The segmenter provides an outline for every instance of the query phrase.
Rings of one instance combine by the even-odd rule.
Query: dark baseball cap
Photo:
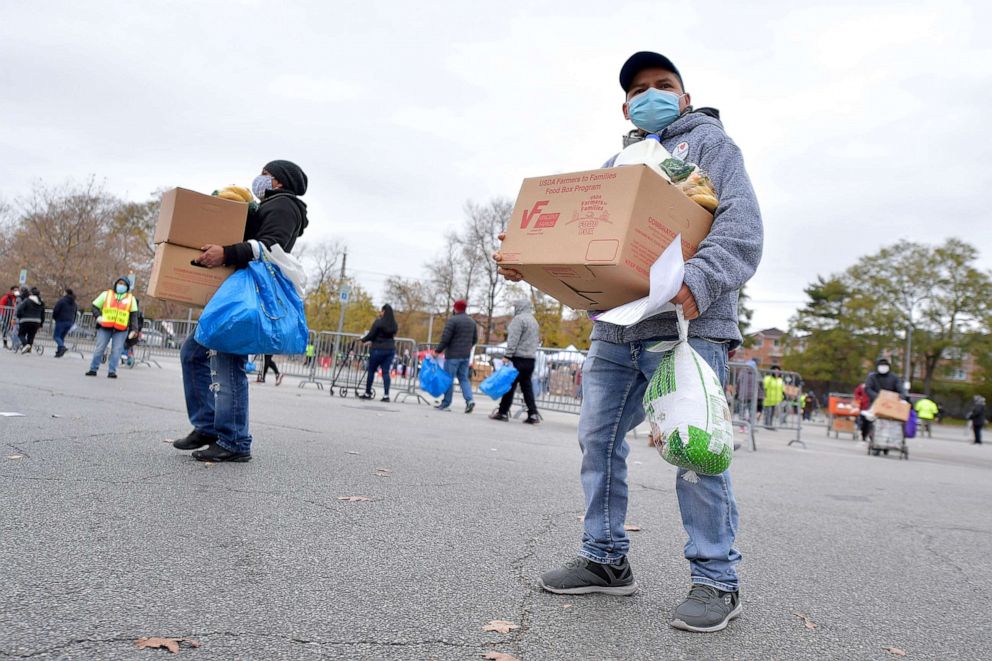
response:
[[[676,75],[680,83],[684,85],[681,74],[669,58],[656,52],[640,51],[629,57],[622,67],[619,76],[621,86],[625,92],[629,90],[635,76],[641,71],[648,68],[661,68],[670,71]]]

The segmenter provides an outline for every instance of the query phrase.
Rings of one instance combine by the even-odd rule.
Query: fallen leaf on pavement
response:
[[[482,658],[491,661],[521,661],[518,659],[510,655],[503,653],[493,651],[482,654]]]
[[[817,628],[817,624],[812,621],[807,615],[800,613],[794,613],[795,616],[803,620],[804,625],[807,629],[814,630]]]
[[[353,455],[359,455],[360,453],[356,451],[347,451],[346,454]]]
[[[564,604],[563,607],[563,609],[568,609],[573,607],[573,604]]]
[[[630,532],[634,532],[641,531],[641,528],[639,526],[631,524],[625,524],[624,526],[624,530]]]
[[[340,501],[353,502],[362,502],[372,500],[368,497],[362,496],[340,496],[336,499]]]
[[[200,643],[196,640],[185,638],[172,638],[151,637],[147,638],[139,638],[136,642],[138,649],[166,649],[174,654],[178,654],[181,644],[185,643],[191,647],[196,648],[200,647]]]
[[[373,475],[380,477],[391,477],[392,470],[384,468],[376,468]]]
[[[174,442],[174,439],[166,438],[161,442],[165,443],[169,443],[170,444]]]
[[[14,460],[24,458],[25,455],[21,454],[12,454],[5,457],[8,459]]]
[[[907,652],[901,648],[893,647],[885,647],[884,650],[885,651],[896,656],[904,657],[907,656]]]
[[[578,521],[583,522],[584,520],[584,516],[578,516],[577,519]]]
[[[504,634],[508,633],[512,630],[520,628],[519,626],[509,621],[501,620],[493,620],[483,627],[482,631],[490,631]]]

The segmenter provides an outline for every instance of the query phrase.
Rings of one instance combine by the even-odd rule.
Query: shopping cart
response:
[[[355,339],[349,343],[336,359],[336,364],[333,371],[331,383],[328,389],[330,396],[334,396],[336,387],[340,397],[344,398],[348,396],[349,391],[353,391],[355,396],[359,397],[364,391],[369,355],[365,349],[365,345],[361,340]],[[371,394],[374,399],[376,393],[373,387]]]
[[[868,446],[867,451],[869,456],[888,455],[890,450],[894,450],[900,452],[900,459],[908,459],[908,449],[906,441],[904,422],[880,417],[876,417],[871,423],[872,426],[868,436]]]

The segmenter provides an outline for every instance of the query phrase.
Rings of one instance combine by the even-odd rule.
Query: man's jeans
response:
[[[191,334],[183,344],[180,353],[186,404],[189,419],[195,430],[209,436],[218,437],[218,445],[231,452],[250,454],[252,439],[249,429],[248,408],[248,383],[245,368],[247,356],[211,351],[200,345]]]
[[[65,338],[68,332],[71,328],[74,322],[72,321],[56,321],[54,327],[53,337],[58,349],[63,350],[65,347]]]
[[[120,358],[123,352],[128,331],[124,330],[116,331],[112,329],[102,327],[98,327],[96,337],[96,346],[91,361],[89,369],[94,372],[98,371],[101,360],[109,342],[111,345],[111,351],[107,362],[109,374],[115,374],[120,363]]]
[[[449,407],[452,402],[454,390],[454,380],[456,376],[466,403],[473,401],[473,394],[469,377],[469,368],[470,358],[462,359],[446,359],[444,366],[445,371],[452,376],[452,383],[449,387],[444,396],[441,405],[443,407]]]
[[[586,501],[583,542],[580,554],[590,560],[608,564],[615,563],[628,553],[629,539],[624,529],[628,504],[627,461],[629,448],[625,438],[627,432],[645,419],[642,400],[647,385],[660,361],[662,353],[646,351],[649,341],[618,344],[595,340],[583,365],[582,384],[584,395],[580,410],[579,439],[583,454],[581,479]],[[698,483],[682,479],[688,471],[677,469],[676,489],[683,525],[689,537],[683,552],[690,564],[692,583],[710,585],[725,591],[736,591],[738,586],[736,567],[742,555],[733,547],[738,521],[738,512],[728,471],[716,476],[698,475]],[[728,345],[690,337],[690,344],[714,370],[725,385],[727,377]]]

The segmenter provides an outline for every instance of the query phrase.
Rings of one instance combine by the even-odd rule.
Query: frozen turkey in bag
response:
[[[681,306],[677,306],[679,341],[658,343],[648,350],[665,352],[644,394],[644,407],[658,451],[667,462],[696,474],[717,475],[728,469],[733,457],[733,429],[729,407],[720,379],[706,361],[688,343],[688,325],[683,316]],[[685,479],[692,481],[696,476],[686,473]]]

